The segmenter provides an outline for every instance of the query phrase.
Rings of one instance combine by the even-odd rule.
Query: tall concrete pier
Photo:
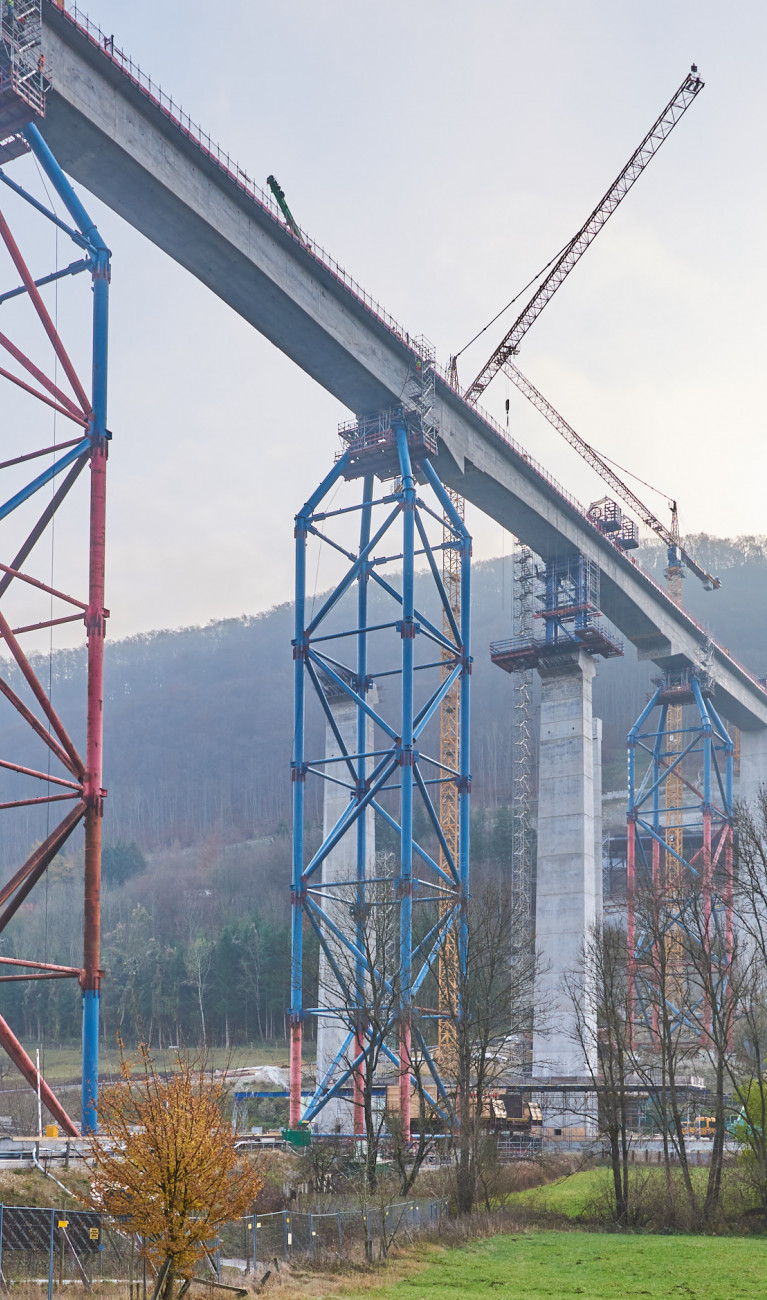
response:
[[[533,1061],[534,1072],[540,1076],[570,1076],[583,1074],[587,1065],[574,1036],[575,1013],[562,983],[578,971],[584,939],[601,909],[601,855],[595,852],[599,825],[595,814],[601,790],[595,787],[595,759],[601,740],[601,724],[592,718],[592,684],[596,668],[590,655],[577,647],[540,661],[538,668],[541,679],[539,795],[536,912],[536,943],[541,959],[541,973],[537,982]]]

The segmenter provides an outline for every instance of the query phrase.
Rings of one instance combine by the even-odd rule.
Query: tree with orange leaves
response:
[[[175,1278],[190,1275],[222,1223],[246,1214],[265,1181],[253,1159],[241,1160],[235,1150],[233,1134],[223,1118],[226,1078],[212,1076],[203,1059],[180,1056],[177,1069],[167,1075],[157,1072],[148,1049],[142,1045],[139,1049],[139,1069],[133,1074],[132,1063],[122,1054],[120,1082],[102,1089],[98,1106],[99,1133],[90,1139],[89,1162],[92,1174],[92,1205],[120,1221],[123,1229],[142,1236],[147,1254],[159,1269],[154,1297],[171,1300]]]

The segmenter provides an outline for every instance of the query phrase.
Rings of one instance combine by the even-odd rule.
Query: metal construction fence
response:
[[[122,1285],[131,1299],[142,1300],[153,1291],[157,1272],[144,1254],[142,1237],[119,1230],[95,1212],[32,1207],[0,1206],[0,1289],[24,1282],[47,1286],[49,1300],[54,1289],[76,1283],[91,1291],[101,1281]],[[436,1199],[415,1199],[378,1206],[369,1205],[330,1211],[308,1212],[292,1210],[250,1215],[223,1225],[197,1270],[218,1281],[224,1269],[246,1274],[294,1256],[347,1258],[355,1246],[368,1257],[386,1253],[395,1239],[407,1239],[424,1230],[438,1231],[446,1203]]]
[[[218,1247],[219,1265],[236,1267],[248,1272],[275,1259],[288,1261],[293,1254],[314,1257],[347,1257],[355,1244],[369,1257],[386,1252],[395,1239],[408,1239],[421,1232],[438,1230],[447,1205],[444,1200],[419,1198],[382,1205],[364,1205],[353,1208],[312,1212],[286,1210],[265,1214],[255,1214],[225,1225],[220,1232]]]
[[[29,1282],[47,1284],[49,1298],[55,1287],[78,1282],[88,1290],[101,1279],[138,1279],[141,1271],[141,1242],[111,1229],[97,1212],[55,1208],[21,1207],[0,1204],[0,1284],[6,1290],[10,1283]]]

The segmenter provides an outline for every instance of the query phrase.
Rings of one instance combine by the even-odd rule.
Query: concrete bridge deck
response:
[[[372,304],[328,256],[291,235],[268,200],[197,130],[93,28],[88,30],[59,9],[54,0],[43,0],[45,66],[53,82],[42,132],[67,173],[187,269],[356,414],[398,402],[411,376],[416,356],[409,335]],[[700,664],[707,647],[707,633],[591,524],[581,507],[484,416],[439,377],[435,399],[440,438],[437,467],[443,480],[545,558],[577,550],[600,564],[602,610],[640,654],[667,669]],[[714,646],[711,668],[717,683],[717,705],[727,718],[752,735],[761,751],[767,719],[767,694],[759,683],[720,646]]]

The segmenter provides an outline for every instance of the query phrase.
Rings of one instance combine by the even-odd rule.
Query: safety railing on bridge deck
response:
[[[190,140],[227,175],[229,179],[272,217],[285,232],[290,233],[275,202],[249,175],[245,169],[206,132],[125,52],[115,45],[113,36],[109,36],[75,3],[67,2],[62,11],[93,44]],[[341,283],[393,334],[417,354],[416,337],[408,331],[308,233],[301,229],[301,239],[308,253],[312,256]],[[586,508],[519,444],[483,409],[480,415],[499,437],[519,454],[536,474],[540,476],[566,500],[598,531],[587,515]],[[446,370],[435,362],[434,367],[443,382],[461,397],[461,392],[453,386]],[[51,72],[55,83],[55,68]]]
[[[75,3],[67,3],[62,11],[121,72],[176,126],[245,193],[274,219],[286,233],[291,234],[276,203],[249,175],[247,171],[185,112],[128,54],[115,45],[113,36],[109,36]],[[304,231],[300,230],[301,240],[309,253],[337,278],[361,303],[407,346],[413,346],[411,335],[324,249]],[[55,68],[52,72],[55,82]]]

